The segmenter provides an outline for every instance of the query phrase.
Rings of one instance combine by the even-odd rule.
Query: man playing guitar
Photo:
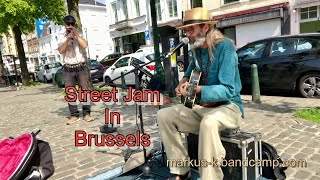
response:
[[[159,129],[163,144],[165,148],[168,160],[179,162],[188,159],[188,153],[183,145],[180,133],[199,132],[199,141],[198,154],[199,160],[205,160],[209,163],[215,161],[219,166],[212,165],[200,166],[199,169],[201,179],[209,180],[213,180],[223,179],[223,173],[219,165],[226,154],[225,150],[221,142],[219,132],[227,128],[238,128],[243,117],[243,108],[240,95],[241,83],[238,68],[238,60],[235,48],[231,40],[228,39],[212,26],[217,22],[209,20],[209,13],[207,9],[203,8],[194,8],[185,12],[182,26],[178,28],[184,31],[189,40],[193,53],[193,57],[189,66],[178,86],[176,88],[176,95],[190,96],[194,92],[196,97],[194,105],[188,107],[183,104],[180,104],[159,110],[157,114],[157,118]],[[189,179],[191,175],[189,166],[170,165],[170,171],[173,176],[169,179]],[[201,77],[198,85],[187,85],[196,82],[196,78],[189,81],[192,72],[198,72],[198,77]]]

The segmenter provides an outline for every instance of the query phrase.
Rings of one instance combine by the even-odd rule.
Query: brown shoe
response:
[[[67,126],[68,125],[72,124],[80,120],[80,118],[78,117],[72,116],[72,118],[71,116],[67,122]]]
[[[89,115],[85,115],[83,118],[83,120],[87,121],[88,122],[93,121],[95,119],[92,117],[88,114]]]

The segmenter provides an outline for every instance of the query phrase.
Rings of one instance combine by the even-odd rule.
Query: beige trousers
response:
[[[177,161],[182,161],[189,158],[188,153],[182,142],[181,133],[199,133],[199,137],[198,156],[199,160],[205,160],[208,162],[213,162],[213,158],[216,160],[217,164],[221,164],[221,160],[224,158],[226,153],[221,141],[219,131],[223,130],[226,128],[235,128],[240,126],[241,118],[241,112],[236,104],[232,103],[227,105],[223,105],[215,108],[208,108],[197,105],[192,109],[185,107],[182,103],[171,107],[160,109],[157,114],[157,118],[161,139],[165,149],[168,160]],[[216,180],[223,179],[223,173],[220,167],[215,165],[209,165],[205,167],[200,166],[199,169],[201,179],[208,180]],[[170,172],[174,174],[184,174],[190,170],[190,167],[177,164],[176,166],[170,166]]]

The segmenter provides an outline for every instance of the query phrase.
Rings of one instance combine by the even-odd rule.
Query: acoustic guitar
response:
[[[182,97],[182,101],[185,106],[189,108],[193,108],[195,102],[196,96],[196,87],[198,86],[202,72],[201,72],[194,70],[193,70],[189,79],[189,82],[187,86],[186,84],[185,90],[187,95],[185,96],[187,97]]]

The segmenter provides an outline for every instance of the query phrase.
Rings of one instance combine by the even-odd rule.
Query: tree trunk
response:
[[[67,0],[68,8],[68,13],[73,16],[76,19],[77,23],[78,28],[77,26],[77,28],[81,33],[82,34],[83,34],[82,30],[82,26],[80,17],[79,12],[79,8],[78,3],[79,5],[79,0]],[[88,80],[91,87],[92,90],[93,88],[92,79],[91,79],[89,66],[88,65],[88,61],[87,61],[86,62],[88,69],[89,74],[89,78]],[[88,59],[88,57],[86,53],[85,52],[84,57],[86,60]],[[88,46],[87,48],[89,48]]]
[[[1,48],[0,51],[0,84],[3,83],[4,83],[4,65],[2,57]]]
[[[18,26],[14,26],[16,27],[13,27],[14,36],[15,36],[16,45],[18,52],[18,56],[20,63],[21,72],[22,80],[22,84],[25,84],[30,81],[30,79],[27,65],[26,60],[25,54],[22,41],[21,35],[22,35],[21,31]]]

